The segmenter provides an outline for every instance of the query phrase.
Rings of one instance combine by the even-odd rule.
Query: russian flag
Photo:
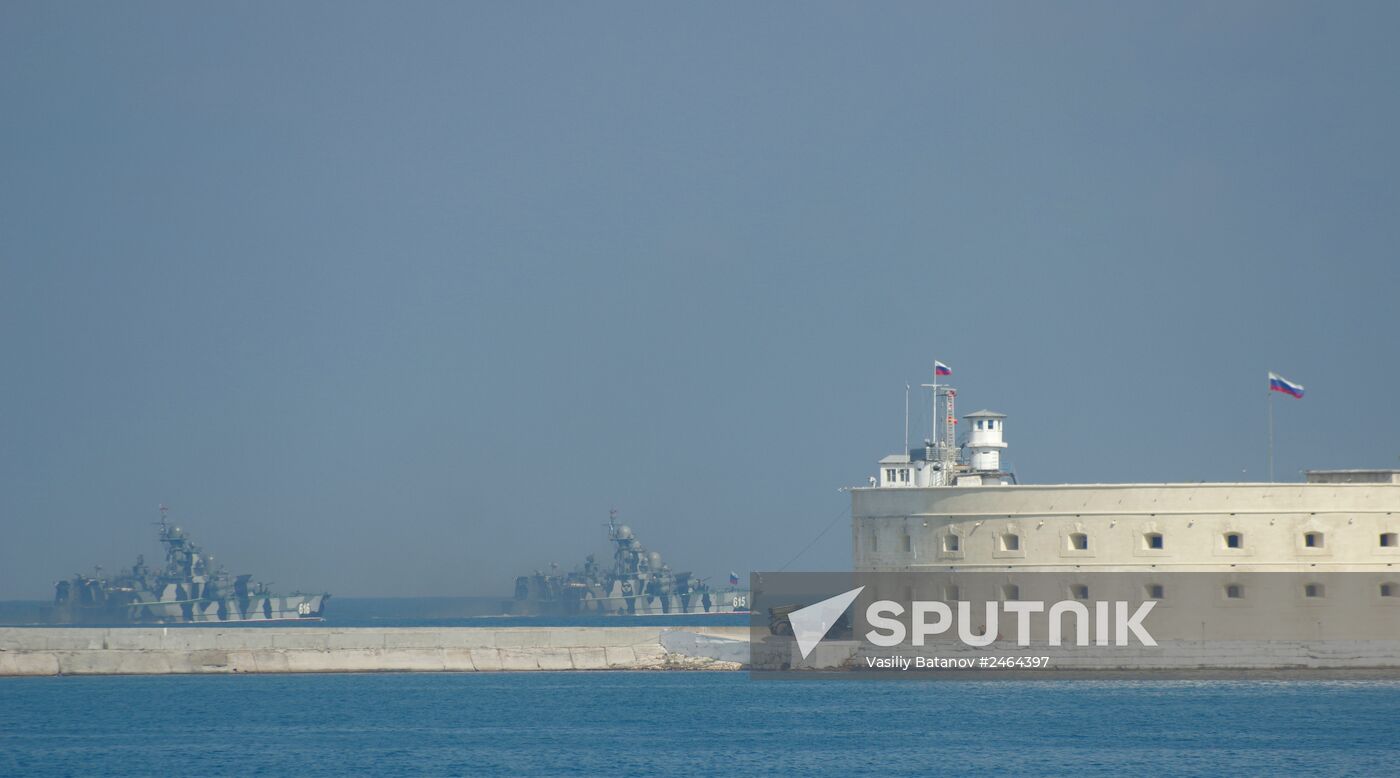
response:
[[[733,586],[737,586],[739,583],[739,578],[736,572],[731,571],[729,575],[729,585]]]
[[[1304,387],[1285,378],[1273,372],[1268,372],[1269,390],[1287,394],[1295,398],[1302,398],[1304,395]]]
[[[952,374],[952,371],[950,367],[940,361],[935,360],[934,367],[936,376],[948,376]]]

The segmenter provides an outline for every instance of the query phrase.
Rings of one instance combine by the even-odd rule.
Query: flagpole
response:
[[[937,451],[938,437],[937,431],[938,427],[937,397],[938,379],[937,361],[936,359],[933,368],[933,382],[931,385],[931,440],[935,451]]]
[[[1274,433],[1273,410],[1273,398],[1274,392],[1271,386],[1267,393],[1268,395],[1268,478],[1270,483],[1274,483]]]
[[[933,369],[933,382],[930,384],[921,384],[922,387],[931,389],[931,416],[930,420],[931,434],[929,441],[929,446],[933,450],[937,450],[939,417],[937,408],[938,370],[939,362],[935,359]]]

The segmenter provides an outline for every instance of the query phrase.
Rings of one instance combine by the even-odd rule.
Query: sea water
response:
[[[1296,681],[1087,682],[758,681],[741,672],[567,673],[516,673],[0,678],[0,775],[653,775],[869,775],[926,773],[1055,775],[1196,774],[1396,774],[1400,764],[1400,683]]]

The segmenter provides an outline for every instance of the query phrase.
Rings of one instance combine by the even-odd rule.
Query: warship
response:
[[[741,613],[749,611],[749,592],[739,587],[739,578],[731,572],[728,587],[712,588],[707,581],[688,572],[673,572],[658,552],[645,549],[628,525],[616,523],[616,511],[611,511],[607,525],[609,541],[614,545],[612,565],[605,567],[591,553],[580,567],[568,573],[538,571],[515,578],[514,599],[504,602],[504,612],[513,615],[639,615]]]
[[[253,622],[285,620],[320,620],[329,593],[274,595],[266,584],[251,582],[252,575],[230,575],[181,529],[166,522],[166,509],[162,505],[158,539],[165,546],[165,567],[153,570],[139,554],[134,565],[111,578],[104,578],[99,566],[94,577],[80,574],[56,583],[53,604],[44,609],[43,621],[53,624],[106,625]]]

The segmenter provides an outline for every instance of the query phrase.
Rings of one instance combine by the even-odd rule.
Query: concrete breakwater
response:
[[[230,627],[156,628],[0,628],[0,676],[135,674],[381,672],[591,670],[739,669],[746,660],[748,629],[741,627],[596,627],[448,628],[337,628],[323,627],[267,628]]]

